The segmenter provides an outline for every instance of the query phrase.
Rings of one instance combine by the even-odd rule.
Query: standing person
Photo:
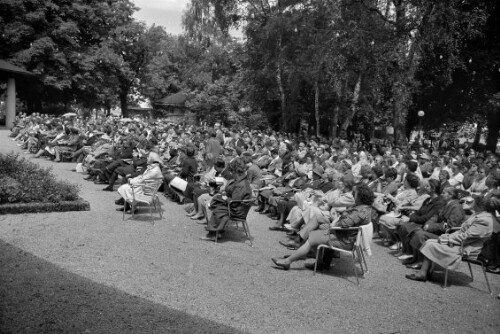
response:
[[[206,144],[205,151],[206,157],[205,155],[207,170],[208,170],[213,166],[215,159],[217,159],[220,155],[222,151],[222,147],[219,140],[217,139],[217,135],[215,131],[211,131],[209,134],[210,136]]]

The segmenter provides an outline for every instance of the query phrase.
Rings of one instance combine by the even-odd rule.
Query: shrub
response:
[[[57,203],[63,201],[73,201],[78,199],[79,189],[77,185],[71,184],[65,181],[58,181],[53,174],[51,168],[42,168],[37,164],[20,157],[18,154],[10,154],[4,155],[0,154],[0,203],[17,203],[22,202],[26,203],[33,202],[48,202]]]

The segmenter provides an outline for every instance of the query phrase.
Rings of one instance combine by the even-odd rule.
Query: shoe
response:
[[[99,180],[95,180],[97,181],[94,181],[94,184],[102,185],[103,184],[107,184],[107,182]]]
[[[496,274],[500,274],[500,267],[492,267],[490,266],[486,268],[486,271],[490,273]]]
[[[425,282],[427,281],[427,277],[425,276],[418,276],[417,274],[413,273],[411,274],[409,274],[405,275],[406,278],[411,280]]]
[[[412,256],[414,255],[404,254],[398,257],[399,260],[406,260],[414,257]]]
[[[270,225],[269,230],[274,231],[283,231],[283,227],[280,225],[281,226],[273,225],[275,226],[271,226]]]
[[[397,242],[388,248],[391,250],[397,250],[401,248],[401,243],[399,242]]]
[[[117,207],[116,211],[124,211],[124,208],[122,207],[118,208]]]
[[[292,231],[296,232],[297,230],[296,228],[292,227],[292,225],[288,223],[289,224],[285,224],[283,225],[286,230],[288,231]]]
[[[118,205],[124,205],[125,201],[124,198],[119,198],[121,199],[115,200],[115,204]]]
[[[300,246],[296,241],[292,240],[288,241],[279,241],[280,244],[286,247],[291,250],[295,250],[299,248]]]
[[[422,263],[413,263],[415,264],[410,264],[406,265],[407,268],[416,270],[420,270],[422,266]]]
[[[403,252],[399,251],[397,253],[393,254],[393,256],[399,259],[399,257],[405,255]]]
[[[319,265],[318,263],[316,270],[319,271],[329,270],[330,269],[329,266],[327,267],[320,263]],[[315,264],[315,262],[311,262],[313,263],[306,263],[304,266],[305,268],[310,270],[314,270]]]
[[[272,258],[273,263],[279,268],[284,270],[286,270],[284,271],[289,270],[290,266],[290,264],[286,264],[279,261],[281,260],[274,258]]]
[[[207,223],[207,221],[203,219],[202,218],[204,218],[203,216],[201,219],[200,217],[200,219],[195,221],[195,223],[202,225],[206,225]],[[224,231],[222,231],[218,233],[222,234],[220,233]]]
[[[133,214],[137,214],[139,210],[137,209],[136,208],[133,212]],[[126,212],[128,214],[132,214],[132,212],[129,208]]]
[[[107,187],[106,187],[103,189],[101,190],[110,192],[114,191],[113,187],[109,186]]]
[[[198,220],[204,218],[204,216],[195,215],[190,217],[192,220]]]
[[[91,175],[88,176],[83,179],[89,181],[93,180],[94,177]]]
[[[260,207],[257,208],[253,210],[256,212],[262,212],[264,209]]]
[[[281,218],[278,216],[271,216],[270,218],[273,220],[278,220]]]
[[[297,234],[297,232],[295,231],[290,231],[286,232],[286,235],[289,236],[296,236]]]
[[[410,265],[415,263],[416,262],[416,258],[412,257],[410,258],[404,259],[402,262],[403,265]]]
[[[202,237],[200,237],[200,240],[209,241],[215,242],[216,240],[215,234],[213,233],[208,233],[206,236]]]

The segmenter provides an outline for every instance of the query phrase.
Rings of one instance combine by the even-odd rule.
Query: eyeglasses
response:
[[[461,205],[462,204],[466,204],[469,205],[473,204],[474,201],[475,200],[471,199],[468,200],[463,199],[459,201]]]

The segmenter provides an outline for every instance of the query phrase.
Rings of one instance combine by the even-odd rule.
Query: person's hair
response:
[[[441,193],[440,185],[438,180],[434,179],[430,179],[429,178],[428,183],[432,190],[432,192],[438,195],[442,194]]]
[[[411,188],[415,189],[419,187],[420,181],[419,177],[417,175],[410,173],[408,173],[406,177],[406,180]]]
[[[396,179],[397,175],[397,171],[396,169],[391,167],[392,168],[387,169],[385,172],[385,176],[386,180],[388,178],[392,178],[393,180]]]
[[[383,170],[381,166],[376,165],[376,166],[373,167],[372,170],[376,177],[379,178],[384,175],[384,174]]]
[[[363,178],[366,178],[370,176],[371,174],[372,169],[367,165],[363,165],[360,170],[359,173]]]
[[[441,171],[440,169],[440,174],[443,173],[445,174],[447,181],[450,177],[449,172],[446,170],[442,169]]]
[[[189,157],[193,157],[195,153],[195,149],[192,147],[188,147],[186,150],[186,155]]]
[[[457,189],[453,187],[447,187],[442,191],[445,192],[446,192],[450,194],[454,200],[458,199],[459,197],[459,193],[458,189]]]
[[[219,158],[217,158],[214,163],[214,166],[218,168],[225,168],[225,161],[223,159]]]
[[[415,173],[418,167],[418,163],[412,160],[411,160],[407,162],[407,166],[409,171],[413,173]]]
[[[229,169],[233,174],[240,175],[245,173],[247,169],[246,163],[244,162],[242,158],[238,157],[237,157],[230,162]]]
[[[375,197],[375,195],[373,191],[365,184],[360,184],[356,186],[356,196],[359,203],[360,204],[368,205],[372,205],[374,201]]]
[[[345,175],[340,178],[340,181],[342,181],[346,189],[351,190],[353,189],[354,185],[354,181],[352,177],[346,176]]]

